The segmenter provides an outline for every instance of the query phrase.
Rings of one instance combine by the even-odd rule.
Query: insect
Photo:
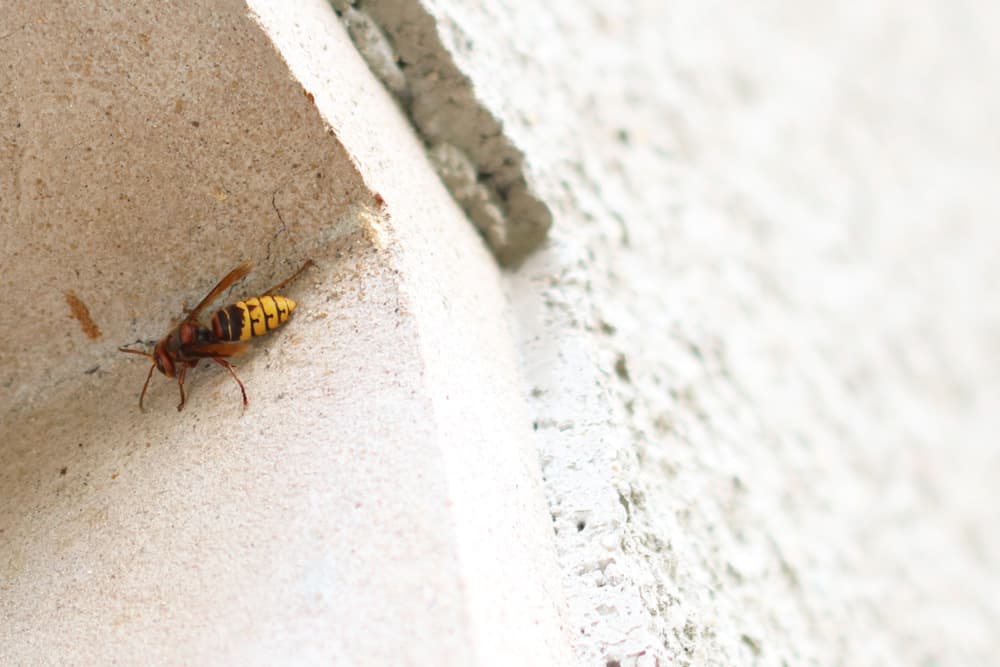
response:
[[[210,327],[202,326],[198,318],[201,312],[225,290],[248,274],[252,268],[250,262],[245,262],[231,271],[155,345],[152,353],[123,347],[117,348],[122,352],[141,355],[153,360],[140,395],[139,406],[143,411],[143,400],[154,369],[168,377],[177,379],[180,395],[179,412],[185,405],[184,381],[187,370],[196,367],[203,359],[211,359],[226,368],[240,387],[244,409],[249,404],[244,385],[227,359],[245,352],[251,338],[262,336],[280,326],[288,320],[296,306],[294,300],[275,294],[297,278],[304,270],[315,263],[308,259],[293,275],[258,296],[239,301],[218,310],[212,315]]]

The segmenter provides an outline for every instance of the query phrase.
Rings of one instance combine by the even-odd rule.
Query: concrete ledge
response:
[[[169,4],[143,3],[112,9],[23,2],[7,9],[2,27],[2,116],[7,168],[0,173],[0,240],[9,306],[43,328],[8,319],[0,337],[0,662],[153,663],[519,664],[570,664],[555,562],[528,419],[523,414],[497,269],[485,246],[439,182],[409,126],[358,56],[328,5],[305,2],[292,16],[283,2]],[[118,345],[162,336],[176,316],[237,262],[250,258],[258,268],[231,296],[252,295],[286,274],[307,256],[318,264],[288,290],[300,305],[292,321],[238,361],[238,370],[252,401],[244,414],[232,379],[221,368],[198,368],[187,375],[188,406],[178,415],[175,384],[156,375],[142,415],[135,407],[146,365],[114,351]]]

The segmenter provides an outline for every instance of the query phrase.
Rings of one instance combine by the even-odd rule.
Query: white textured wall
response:
[[[515,275],[511,292],[521,306],[523,348],[566,585],[585,664],[700,664],[985,665],[1000,661],[1000,543],[995,481],[1000,473],[1000,339],[998,185],[1000,90],[996,86],[1000,13],[987,3],[876,3],[833,9],[787,1],[753,9],[745,3],[672,2],[613,7],[602,3],[564,3],[523,13],[497,12],[490,32],[522,47],[528,61],[508,69],[546,95],[507,98],[533,122],[517,128],[530,163],[537,156],[556,215],[550,246]]]
[[[997,200],[1000,92],[996,85],[1000,12],[985,2],[883,2],[827,7],[814,3],[508,3],[474,11],[465,2],[427,2],[448,44],[479,94],[523,152],[537,192],[555,216],[547,245],[510,276],[523,357],[570,611],[569,622],[584,664],[985,665],[1000,661],[1000,590],[996,498],[1000,339]]]

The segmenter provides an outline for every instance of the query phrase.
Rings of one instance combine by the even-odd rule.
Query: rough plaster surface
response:
[[[2,664],[430,664],[571,663],[562,621],[561,588],[530,427],[515,370],[515,351],[499,273],[485,245],[442,186],[410,127],[358,55],[328,4],[258,1],[92,7],[89,3],[16,3],[0,17],[3,165],[0,171],[0,262],[9,313],[0,341],[0,653]],[[300,306],[291,322],[236,363],[252,402],[244,414],[236,385],[222,368],[197,368],[188,375],[188,406],[178,415],[176,385],[154,376],[144,415],[135,406],[147,365],[114,350],[120,344],[156,338],[238,261],[251,258],[259,267],[231,296],[258,292],[295,268],[308,255],[318,264],[287,290]],[[485,345],[492,363],[477,363]]]
[[[405,110],[427,147],[432,163],[450,192],[482,234],[500,261],[511,265],[520,261],[543,241],[551,224],[551,211],[539,197],[532,172],[519,145],[465,70],[465,52],[475,46],[475,40],[453,24],[448,12],[435,12],[434,3],[411,0],[379,0],[371,1],[331,0],[362,56]],[[518,60],[509,61],[510,72],[517,68]]]
[[[1000,62],[995,40],[1000,14],[988,4],[883,2],[824,7],[799,3],[490,3],[422,2],[471,86],[519,149],[554,220],[547,245],[510,276],[509,292],[517,310],[523,361],[580,664],[983,665],[1000,661],[1000,546],[995,494],[1000,364],[997,249],[998,93],[992,82]],[[373,15],[387,2],[357,3]]]

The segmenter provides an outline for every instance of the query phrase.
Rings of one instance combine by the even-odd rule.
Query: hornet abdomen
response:
[[[292,299],[276,295],[265,295],[240,301],[216,311],[212,318],[211,324],[214,335],[221,341],[246,341],[265,334],[277,328],[288,320],[296,305]]]

